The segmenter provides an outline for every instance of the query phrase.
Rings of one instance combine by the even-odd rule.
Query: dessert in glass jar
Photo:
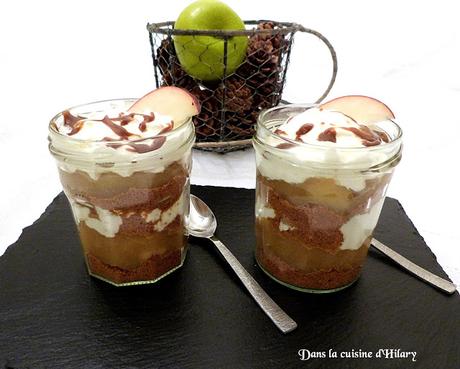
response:
[[[191,149],[195,139],[194,128],[191,117],[199,112],[199,103],[185,91],[174,87],[165,87],[154,91],[139,100],[123,99],[98,102],[73,107],[58,114],[51,120],[49,127],[49,148],[56,161],[61,181],[76,223],[89,274],[117,286],[150,283],[154,282],[183,265],[187,248],[187,234],[186,230],[189,207],[189,176],[191,168]]]
[[[401,159],[402,141],[402,131],[394,121],[394,115],[386,105],[375,99],[363,96],[345,96],[321,105],[284,105],[260,113],[254,142],[257,168],[256,211],[256,259],[261,268],[275,280],[289,287],[308,292],[330,292],[342,289],[353,283],[359,277],[384,202],[385,194],[394,169]]]

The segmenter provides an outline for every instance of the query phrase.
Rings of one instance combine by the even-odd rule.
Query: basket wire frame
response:
[[[311,34],[319,38],[329,49],[333,61],[332,76],[326,89],[316,102],[321,102],[331,90],[337,74],[337,57],[334,49],[328,40],[320,33],[295,23],[278,22],[267,20],[250,20],[245,22],[246,30],[182,30],[174,29],[174,22],[151,23],[147,25],[154,69],[156,87],[172,85],[184,88],[197,97],[202,106],[201,113],[194,118],[197,140],[195,147],[208,151],[225,152],[246,148],[250,145],[259,112],[282,103],[281,99],[286,80],[286,74],[295,33],[302,32]],[[187,74],[179,62],[174,45],[175,35],[200,36],[212,36],[223,41],[223,49],[221,78],[210,82],[198,80]],[[248,46],[246,58],[235,71],[228,71],[229,41],[234,36],[244,36],[248,38]],[[200,63],[204,63],[199,57]]]

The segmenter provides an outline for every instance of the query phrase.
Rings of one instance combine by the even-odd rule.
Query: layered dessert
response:
[[[69,109],[57,115],[50,124],[50,150],[57,160],[61,181],[76,223],[89,273],[94,276],[116,285],[126,285],[154,282],[181,266],[185,258],[187,243],[186,226],[189,202],[189,178],[194,131],[191,116],[199,112],[199,106],[189,94],[175,87],[159,89],[137,101],[130,99],[109,101],[90,104]]]
[[[312,291],[333,291],[346,287],[358,278],[367,254],[368,248],[384,202],[385,193],[393,171],[401,156],[401,131],[393,121],[394,115],[382,102],[362,96],[348,96],[333,100],[321,106],[286,106],[272,109],[261,115],[254,144],[256,149],[257,169],[256,214],[256,258],[262,269],[279,282],[301,290]]]

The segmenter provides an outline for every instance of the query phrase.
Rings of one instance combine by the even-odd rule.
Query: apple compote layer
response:
[[[69,198],[77,225],[90,274],[117,284],[154,281],[183,264],[186,250],[185,216],[188,212],[188,197],[189,185],[187,164],[176,160],[159,173],[144,171],[135,172],[125,178],[114,172],[103,173],[95,180],[83,171],[67,172],[60,169],[60,175],[66,194]]]
[[[256,217],[256,234],[257,238],[256,255],[259,264],[276,279],[293,286],[304,289],[332,290],[345,286],[356,280],[365,261],[373,230],[377,222],[383,202],[385,190],[390,179],[391,174],[383,174],[366,180],[364,189],[355,191],[336,183],[333,178],[311,177],[300,183],[291,184],[281,180],[270,180],[259,173],[257,184]]]

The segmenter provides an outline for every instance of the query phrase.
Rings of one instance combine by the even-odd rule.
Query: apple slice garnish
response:
[[[395,118],[393,112],[382,102],[376,99],[370,97],[358,95],[349,95],[336,98],[320,105],[320,108],[331,111],[337,111],[349,116],[359,123],[372,123]]]
[[[184,89],[172,86],[165,86],[152,91],[136,101],[128,110],[129,113],[146,114],[150,114],[151,112],[158,113],[162,115],[166,115],[172,118],[175,128],[179,126],[191,117],[200,113],[200,104],[197,98]]]

